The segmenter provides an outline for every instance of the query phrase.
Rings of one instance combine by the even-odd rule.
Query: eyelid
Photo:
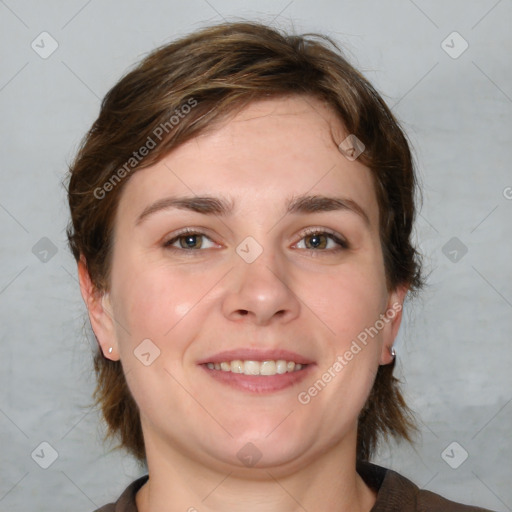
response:
[[[299,242],[300,241],[305,237],[309,235],[318,234],[324,234],[329,235],[335,242],[339,244],[338,249],[346,249],[350,248],[349,244],[345,237],[333,230],[329,228],[317,226],[318,227],[309,227],[302,230],[298,236],[300,236]],[[314,249],[304,249],[316,252],[322,252],[322,250]],[[331,252],[337,249],[324,249],[323,251]],[[297,242],[292,245],[296,245],[298,242]]]
[[[172,247],[172,243],[176,242],[177,239],[188,234],[202,236],[206,238],[214,244],[220,246],[220,244],[213,239],[213,237],[208,235],[205,228],[186,227],[165,236],[162,242],[163,248],[171,249],[175,249],[179,251],[188,251],[187,249],[181,248],[180,249]],[[189,249],[192,251],[199,252],[199,250],[195,249]]]

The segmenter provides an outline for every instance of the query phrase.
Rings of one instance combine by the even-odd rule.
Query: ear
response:
[[[380,365],[386,365],[392,363],[394,358],[391,354],[392,347],[398,333],[402,318],[403,304],[409,287],[405,285],[400,287],[389,293],[388,301],[383,320],[384,320],[386,324],[383,330],[383,337],[380,361]]]
[[[89,317],[93,331],[105,358],[113,360],[119,360],[119,353],[113,317],[111,311],[110,297],[108,293],[99,291],[91,280],[85,259],[82,255],[78,264],[78,272],[80,288],[83,299],[88,310]],[[112,349],[109,353],[110,347]]]

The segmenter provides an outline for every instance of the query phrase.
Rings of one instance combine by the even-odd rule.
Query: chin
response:
[[[233,447],[235,447],[234,454],[236,458],[233,462],[238,466],[250,468],[255,467],[260,469],[283,466],[292,464],[305,452],[305,440],[297,438],[297,430],[294,436],[289,429],[283,429],[283,431],[278,433],[277,429],[269,435],[270,430],[263,432],[255,432],[251,435],[244,435],[236,437],[230,445],[229,451],[233,453]]]

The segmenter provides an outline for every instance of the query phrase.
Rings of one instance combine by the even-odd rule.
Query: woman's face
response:
[[[92,323],[106,357],[121,360],[131,392],[139,406],[147,451],[172,454],[215,467],[274,466],[290,467],[310,461],[336,447],[354,451],[358,415],[368,397],[378,365],[390,363],[389,348],[398,329],[403,292],[388,293],[379,236],[378,205],[369,169],[357,161],[348,160],[336,146],[348,135],[333,114],[319,101],[305,96],[256,102],[211,132],[184,143],[156,165],[135,173],[125,186],[116,216],[110,292],[102,300],[106,315]]]

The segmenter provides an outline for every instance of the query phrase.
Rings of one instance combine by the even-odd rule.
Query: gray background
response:
[[[510,335],[512,331],[511,227],[512,199],[511,147],[512,85],[510,64],[512,7],[511,0],[451,1],[255,1],[195,0],[181,3],[174,1],[34,1],[0,0],[0,105],[1,109],[0,266],[1,347],[0,369],[0,511],[90,510],[115,498],[141,471],[130,457],[101,444],[102,428],[96,411],[89,408],[93,386],[91,352],[94,341],[84,328],[84,309],[77,284],[75,264],[67,250],[64,230],[68,215],[61,181],[80,140],[97,115],[101,98],[127,68],[156,46],[212,22],[236,18],[255,19],[300,32],[317,30],[331,35],[344,46],[349,57],[379,89],[402,122],[413,143],[424,190],[424,203],[415,232],[430,275],[427,288],[420,299],[408,305],[398,344],[398,360],[409,403],[419,416],[421,433],[414,446],[383,447],[377,461],[405,474],[420,486],[454,499],[503,511],[512,510],[512,355]],[[45,440],[59,455],[49,469],[42,469],[30,455]],[[45,30],[59,43],[56,51],[44,60],[32,47],[32,40],[40,53],[51,49],[51,40],[38,35]],[[34,457],[39,463],[50,462],[50,450],[37,450]],[[465,42],[457,36],[448,36],[456,30],[470,46],[456,59]],[[449,466],[460,464],[466,450],[468,457],[456,470]]]

